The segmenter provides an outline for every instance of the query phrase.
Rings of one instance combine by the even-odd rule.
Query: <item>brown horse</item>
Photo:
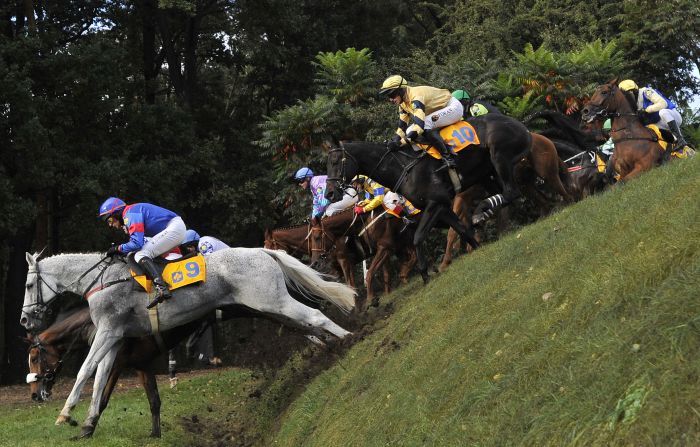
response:
[[[319,225],[312,234],[311,243],[313,248],[312,261],[317,261],[323,252],[340,247],[345,247],[344,251],[350,251],[346,244],[348,237],[361,240],[366,251],[365,255],[373,255],[372,261],[369,266],[365,278],[367,293],[366,298],[359,298],[356,307],[360,312],[365,310],[369,300],[374,305],[378,305],[378,298],[374,296],[373,283],[374,274],[381,268],[383,272],[384,284],[384,292],[388,294],[391,290],[391,283],[390,272],[387,262],[393,253],[400,258],[399,276],[402,283],[407,283],[409,274],[417,260],[415,249],[412,243],[413,233],[409,228],[402,232],[403,223],[400,219],[384,215],[376,210],[370,213],[357,216],[350,209],[321,220]],[[360,256],[358,260],[364,257]]]
[[[89,308],[83,307],[63,319],[56,322],[38,335],[29,335],[29,374],[26,378],[30,385],[31,398],[36,401],[44,401],[50,397],[53,385],[67,355],[72,352],[87,347],[96,329],[91,320]],[[151,413],[151,437],[161,437],[160,416],[161,402],[153,369],[152,361],[161,354],[174,347],[201,325],[199,321],[195,321],[155,336],[126,339],[118,354],[110,372],[107,384],[101,397],[99,414],[103,412],[107,405],[121,373],[126,368],[134,368],[145,390]]]
[[[319,231],[310,224],[303,224],[296,226],[279,228],[265,231],[265,235],[264,248],[283,250],[296,258],[301,259],[305,256],[311,259],[312,266],[318,260],[318,256],[313,256],[316,250],[318,255],[326,252],[323,247],[313,248],[311,242],[314,231]],[[352,268],[353,263],[344,245],[335,247],[327,253],[331,258],[333,266],[336,270],[336,273],[340,272],[348,285],[354,288],[355,284]]]
[[[602,128],[602,121],[596,119],[590,123],[578,123],[562,113],[550,110],[542,110],[529,115],[524,121],[527,126],[535,120],[545,120],[548,126],[538,133],[549,138],[555,145],[559,157],[563,160],[567,167],[570,179],[569,190],[576,200],[580,200],[591,194],[601,191],[609,183],[604,173],[603,159],[596,148],[608,140],[610,134]]]
[[[664,150],[655,134],[643,125],[636,112],[636,102],[632,95],[619,89],[616,78],[609,82],[598,86],[590,99],[584,106],[582,110],[582,120],[589,122],[611,118],[612,122],[611,134],[615,147],[611,160],[612,167],[620,176],[622,182],[631,179],[652,168],[661,164],[664,160]]]
[[[266,228],[265,235],[264,248],[268,249],[283,250],[289,254],[299,259],[311,256],[310,236],[311,232],[311,224],[296,225],[298,226],[283,227],[270,230]]]

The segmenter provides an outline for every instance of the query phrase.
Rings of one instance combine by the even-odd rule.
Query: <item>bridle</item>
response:
[[[311,242],[310,238],[312,234],[312,227],[310,223],[308,225],[308,230],[306,235],[302,242],[298,244],[290,244],[276,239],[271,233],[278,230],[272,230],[270,235],[270,239],[266,239],[272,243],[272,249],[281,249],[288,252],[292,256],[298,254],[305,248],[307,253],[311,253]]]
[[[39,270],[38,261],[34,265],[34,269],[29,269],[28,274],[35,274],[37,278],[36,282],[37,286],[37,298],[35,302],[23,306],[22,308],[25,313],[30,313],[24,309],[35,307],[32,311],[33,316],[37,319],[46,312],[48,307],[59,297],[61,293],[52,287],[42,276]],[[95,278],[86,288],[80,296],[86,296],[91,287],[100,280],[109,266],[114,262],[111,256],[105,256],[88,269],[75,280],[65,287],[65,290],[69,290],[74,284],[78,283],[88,274],[96,268],[100,269],[100,273]],[[43,284],[54,294],[49,300],[44,301],[43,290]],[[105,263],[108,259],[110,260]]]
[[[416,156],[412,156],[403,152],[399,152],[404,156],[414,159],[406,165],[402,163],[396,155],[396,152],[392,151],[385,145],[385,151],[382,155],[377,163],[367,176],[372,179],[374,174],[383,163],[387,156],[392,155],[393,159],[402,167],[402,172],[397,181],[391,190],[398,191],[398,189],[405,179],[410,170],[426,156],[426,151],[421,151],[420,155]],[[345,148],[341,141],[339,148],[333,148],[329,150],[329,156],[335,152],[341,152],[342,156],[339,177],[327,177],[327,181],[333,182],[340,191],[345,190],[349,185],[347,177],[346,166],[348,158],[352,160],[358,168],[360,166],[356,158],[349,152]]]
[[[56,355],[57,359],[56,366],[52,369],[47,366],[48,362],[46,358],[49,354],[46,347],[42,343],[40,337],[36,336],[34,341],[29,347],[29,353],[35,347],[38,351],[40,374],[28,373],[26,377],[26,383],[31,383],[41,381],[45,390],[42,390],[42,393],[47,393],[48,388],[52,386],[61,370],[65,359],[72,351],[74,345],[81,336],[82,330],[92,321],[88,320],[80,326],[68,347],[64,353],[60,355]],[[44,398],[48,397],[48,395],[41,397]]]
[[[615,111],[611,112],[609,109],[610,105],[608,104],[611,99],[619,89],[618,85],[613,85],[610,90],[606,93],[606,97],[598,104],[593,104],[589,102],[589,107],[592,106],[597,111],[586,121],[591,122],[595,120],[604,120],[609,118],[611,119],[624,116],[629,116],[636,117],[637,113],[624,113]],[[652,131],[643,126],[650,136],[649,137],[627,136],[617,139],[613,138],[613,143],[615,144],[623,141],[632,140],[644,140],[658,143],[659,139]],[[613,134],[629,128],[629,126],[625,126],[614,129],[611,129],[610,133]],[[590,110],[588,114],[590,117]]]

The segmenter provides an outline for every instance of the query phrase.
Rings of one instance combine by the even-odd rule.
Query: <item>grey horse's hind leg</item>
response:
[[[280,297],[280,300],[283,304],[276,313],[290,320],[303,329],[310,330],[317,336],[324,334],[320,330],[324,330],[340,338],[347,336],[351,333],[344,329],[332,321],[321,312],[319,310],[311,308],[300,303],[295,300],[289,295],[285,293],[286,297]]]
[[[80,394],[85,384],[97,367],[99,362],[105,357],[110,350],[122,337],[108,330],[98,330],[89,352],[80,369],[72,390],[67,400],[56,421],[56,425],[60,425],[64,423],[69,423],[74,426],[78,424],[71,419],[70,413],[77,404],[79,400]]]

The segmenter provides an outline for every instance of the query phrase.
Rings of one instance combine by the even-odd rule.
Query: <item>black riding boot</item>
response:
[[[671,132],[675,138],[674,147],[673,151],[681,151],[687,144],[676,121],[672,120],[668,121],[668,125]]]
[[[426,136],[429,141],[440,153],[445,163],[448,168],[453,169],[457,167],[456,161],[455,159],[456,155],[453,151],[451,147],[446,144],[445,143],[440,134],[440,129],[434,129],[426,132]]]
[[[171,298],[172,294],[169,290],[167,285],[159,273],[157,268],[151,258],[145,257],[139,261],[139,265],[144,269],[147,277],[152,280],[156,290],[156,295],[153,301],[147,305],[148,310],[167,299]]]

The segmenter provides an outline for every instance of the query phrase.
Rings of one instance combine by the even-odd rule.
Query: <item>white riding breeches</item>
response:
[[[441,128],[457,122],[461,120],[463,115],[464,109],[460,101],[453,97],[448,103],[447,106],[432,113],[426,116],[424,127],[425,130],[430,130],[436,128]]]
[[[134,258],[137,263],[145,257],[153,259],[158,256],[169,251],[178,246],[185,240],[186,225],[180,216],[174,218],[169,222],[164,230],[147,239],[141,249],[135,253]]]
[[[324,213],[325,216],[331,216],[340,212],[354,205],[358,200],[358,194],[354,188],[348,187],[344,192],[342,199],[340,201],[331,203],[326,209]]]
[[[682,123],[682,117],[677,109],[663,109],[659,111],[660,120],[656,124],[661,128],[668,130],[670,130],[667,123],[670,121],[675,121],[678,125],[680,127]]]

